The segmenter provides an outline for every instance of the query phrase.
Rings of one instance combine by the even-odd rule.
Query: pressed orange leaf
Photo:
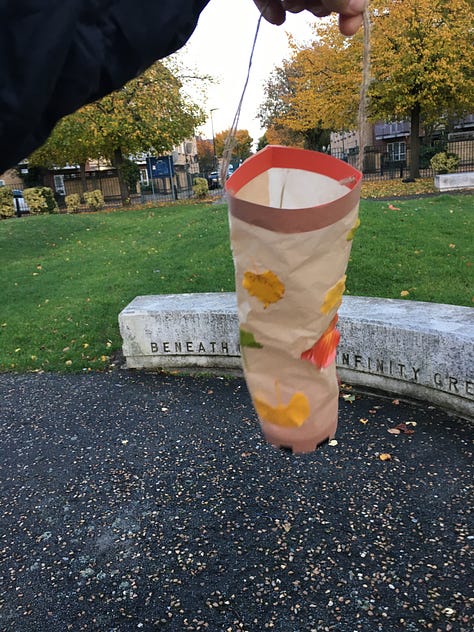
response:
[[[336,328],[338,317],[336,313],[330,324],[321,337],[312,347],[301,354],[301,359],[306,360],[310,362],[320,369],[325,368],[332,364],[336,357],[336,352],[340,339],[340,333]]]

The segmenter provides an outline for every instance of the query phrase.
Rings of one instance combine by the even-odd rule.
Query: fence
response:
[[[400,142],[400,145],[405,145],[398,155],[394,156],[383,146],[365,147],[363,166],[364,180],[381,180],[403,178],[408,177],[410,172],[411,156],[410,146]],[[420,144],[420,177],[425,178],[434,177],[434,172],[430,165],[431,158],[437,153],[443,151],[457,155],[459,159],[458,172],[474,171],[474,139],[452,141],[437,141],[432,144]],[[354,167],[358,167],[358,147],[350,149],[348,153],[340,151],[330,153],[336,157],[346,161]]]
[[[399,141],[397,145],[397,154],[390,153],[388,146],[365,147],[363,170],[365,180],[370,181],[404,178],[409,177],[411,153],[409,145]],[[199,175],[177,170],[173,181],[168,178],[156,178],[138,192],[131,195],[131,204],[143,204],[149,202],[169,202],[193,198],[192,179]],[[435,175],[430,165],[430,158],[442,150],[459,156],[458,172],[474,171],[474,133],[472,138],[460,140],[438,140],[431,144],[422,143],[420,147],[420,177],[431,178]],[[101,189],[107,207],[117,207],[122,206],[119,183],[114,169],[103,171],[89,172],[85,180],[85,190]],[[64,196],[73,193],[83,194],[84,182],[78,172],[50,172],[46,178],[44,184],[56,190],[55,183],[59,173],[63,183],[63,194],[56,195],[59,206],[64,208]],[[358,167],[358,147],[342,152],[331,151],[332,155]],[[218,198],[222,195],[222,189],[218,188],[209,191],[210,196]],[[23,188],[22,186],[6,185],[12,188]],[[86,209],[84,204],[82,210]]]
[[[140,187],[140,193],[132,192],[130,196],[131,203],[161,202],[189,199],[193,196],[192,179],[178,172],[172,181],[169,177],[150,180],[146,186]],[[115,170],[107,170],[88,173],[85,180],[86,191],[97,189],[101,191],[107,207],[122,206],[119,181]],[[66,196],[72,193],[82,194],[84,190],[84,184],[78,173],[72,173],[64,176],[64,188]]]

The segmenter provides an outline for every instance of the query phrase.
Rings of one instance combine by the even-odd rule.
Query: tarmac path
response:
[[[80,375],[0,375],[0,415],[1,431],[0,630],[6,632],[125,631],[140,630],[232,632],[281,632],[472,631],[472,583],[473,425],[430,407],[423,408],[370,396],[341,399],[337,445],[327,445],[311,455],[293,456],[275,449],[263,442],[244,381],[239,378],[198,377],[117,371],[111,373]],[[402,422],[399,434],[390,433]]]

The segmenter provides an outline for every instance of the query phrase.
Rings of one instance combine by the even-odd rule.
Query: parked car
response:
[[[17,216],[22,216],[20,215],[29,213],[29,208],[23,196],[23,191],[17,189],[12,190],[14,201],[14,205],[16,212]]]
[[[220,178],[220,173],[217,171],[212,171],[207,177],[209,189],[216,189],[221,187],[222,185]],[[233,173],[234,169],[231,163],[228,168],[227,175],[228,179]]]
[[[207,177],[207,180],[209,189],[216,189],[220,187],[220,179],[219,174],[217,171],[213,171],[215,172],[211,172]]]

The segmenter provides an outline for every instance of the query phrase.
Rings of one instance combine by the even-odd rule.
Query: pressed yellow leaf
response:
[[[245,272],[242,285],[248,292],[252,296],[254,296],[263,303],[265,310],[270,304],[278,302],[283,297],[285,290],[285,286],[274,272],[268,270],[263,273],[259,274],[249,271]]]
[[[332,311],[336,309],[341,305],[342,301],[342,296],[345,289],[346,275],[344,275],[335,285],[328,290],[325,296],[324,302],[322,306],[320,311],[324,314],[328,314]]]
[[[360,218],[357,218],[356,222],[347,235],[346,238],[347,241],[352,241],[358,228],[359,228],[361,221],[360,223]]]
[[[288,404],[279,403],[273,407],[262,399],[256,398],[254,402],[257,413],[261,419],[270,423],[283,427],[300,427],[306,420],[309,416],[310,412],[310,406],[307,397],[301,392],[296,392],[292,397]]]

